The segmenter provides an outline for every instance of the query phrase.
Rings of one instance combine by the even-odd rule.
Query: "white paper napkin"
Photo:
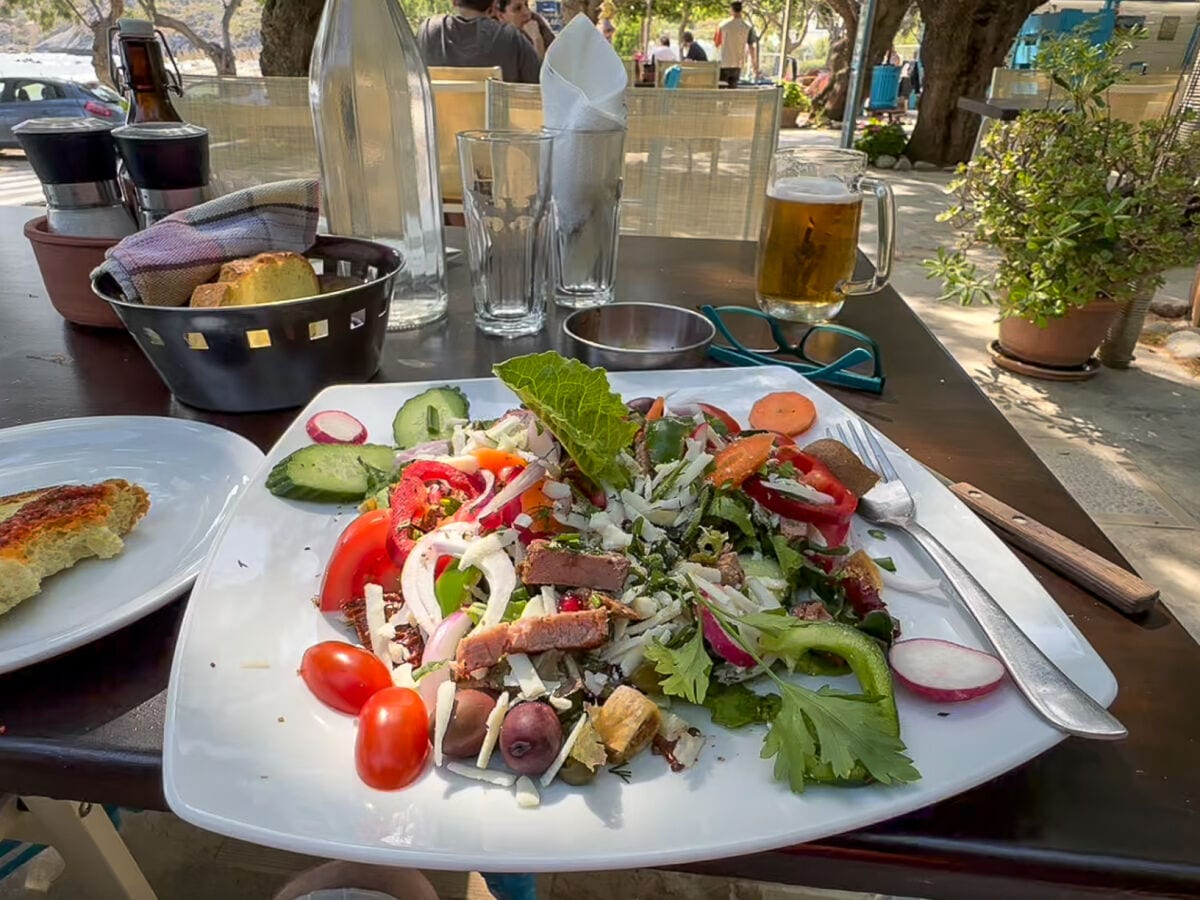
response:
[[[541,84],[545,126],[552,129],[583,130],[622,129],[626,127],[627,117],[624,95],[628,79],[624,65],[612,46],[603,37],[586,16],[578,14],[562,31],[548,49],[541,70]]]
[[[625,131],[627,121],[625,93],[628,81],[623,61],[585,15],[577,15],[562,31],[548,49],[541,70],[541,84],[545,128],[570,132],[587,131]],[[586,136],[559,135],[555,141],[551,183],[560,231],[577,232],[602,205],[611,206],[618,197],[623,158],[602,160],[590,148]]]

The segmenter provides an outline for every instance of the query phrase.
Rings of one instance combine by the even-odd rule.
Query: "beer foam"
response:
[[[847,204],[860,202],[861,195],[852,191],[839,179],[832,177],[802,176],[794,176],[777,180],[768,190],[768,196],[777,200],[818,204]]]

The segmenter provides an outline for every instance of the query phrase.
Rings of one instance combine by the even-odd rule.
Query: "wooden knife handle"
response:
[[[1003,531],[1009,541],[1126,614],[1140,613],[1152,608],[1159,595],[1159,591],[1137,576],[1016,510],[968,483],[950,484],[950,490],[974,512]]]

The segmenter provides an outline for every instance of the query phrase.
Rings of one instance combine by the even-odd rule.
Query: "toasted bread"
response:
[[[128,533],[149,510],[149,496],[143,488],[120,479],[112,479],[95,485],[67,485],[38,489],[0,498],[0,616],[39,592],[42,580],[88,557],[110,558],[120,553],[124,546],[121,536]]]
[[[301,255],[292,252],[260,253],[252,258],[229,261],[222,266],[216,283],[202,284],[194,289],[190,303],[194,307],[224,307],[266,304],[316,296],[322,292],[312,264]]]
[[[865,465],[851,449],[837,440],[827,438],[818,440],[803,447],[803,452],[823,462],[836,478],[857,497],[861,498],[880,480],[880,476]]]

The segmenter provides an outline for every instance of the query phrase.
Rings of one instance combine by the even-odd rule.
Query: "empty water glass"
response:
[[[557,305],[573,308],[596,306],[612,302],[616,270],[619,212],[622,189],[625,132],[624,128],[609,130],[555,130],[555,161],[553,179],[555,218],[555,297]]]
[[[462,177],[464,214],[468,241],[468,252],[477,327],[486,333],[503,336],[534,334],[543,327],[549,282],[550,182],[553,137],[543,132],[472,131],[457,134]]]

